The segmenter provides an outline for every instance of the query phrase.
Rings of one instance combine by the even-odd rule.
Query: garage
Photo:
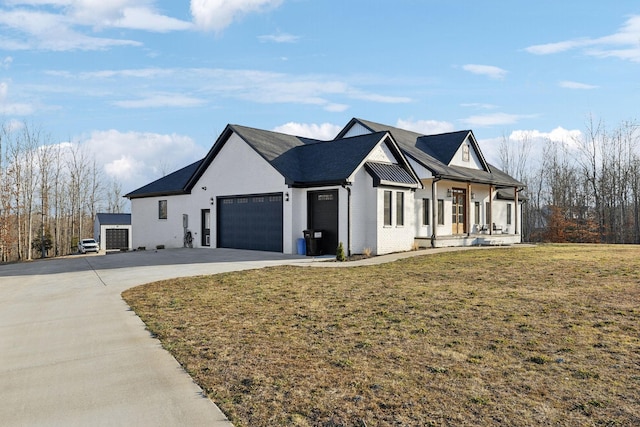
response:
[[[121,228],[109,229],[107,227],[106,232],[106,243],[105,241],[106,250],[121,249],[125,249],[129,248],[129,230]]]
[[[283,197],[282,193],[263,194],[223,197],[217,197],[217,246],[221,248],[229,248],[279,252],[283,252]]]

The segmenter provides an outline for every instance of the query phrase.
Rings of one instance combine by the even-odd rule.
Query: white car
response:
[[[99,249],[97,242],[93,239],[81,239],[79,243],[78,244],[78,251],[83,254],[87,252],[94,252],[98,253]]]

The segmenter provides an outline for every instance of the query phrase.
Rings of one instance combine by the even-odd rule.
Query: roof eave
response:
[[[159,192],[155,192],[139,194],[134,194],[130,193],[122,196],[131,200],[134,199],[144,198],[157,197],[167,196],[182,195],[189,194],[192,192],[182,189],[181,190],[169,191]]]

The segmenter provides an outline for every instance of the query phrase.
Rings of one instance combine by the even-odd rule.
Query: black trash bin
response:
[[[306,245],[306,256],[316,256],[321,255],[320,242],[322,238],[322,230],[304,230],[303,233]]]

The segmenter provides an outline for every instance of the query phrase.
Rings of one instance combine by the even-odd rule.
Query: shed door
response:
[[[254,195],[226,197],[218,197],[217,202],[217,246],[223,248],[231,248],[279,252],[283,252],[283,198],[282,193],[271,193]]]
[[[106,239],[105,246],[107,250],[120,249],[129,249],[129,244],[128,238],[129,236],[128,229],[106,229]]]

